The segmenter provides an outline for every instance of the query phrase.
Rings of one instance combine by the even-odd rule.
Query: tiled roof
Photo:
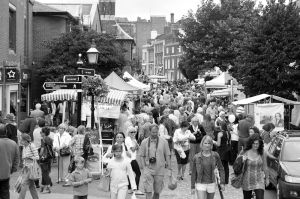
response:
[[[33,8],[33,12],[49,12],[54,13],[56,12],[61,13],[65,11],[59,10],[57,9],[42,3],[36,1],[34,4]]]

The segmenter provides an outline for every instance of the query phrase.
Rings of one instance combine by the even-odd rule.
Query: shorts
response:
[[[153,175],[149,169],[147,168],[145,168],[144,171],[143,176],[144,174],[143,182],[145,193],[156,193],[160,194],[162,191],[164,187],[164,176],[162,175]]]
[[[177,150],[174,150],[177,162],[177,164],[183,164],[184,165],[188,163],[189,161],[189,150],[185,151],[184,151],[186,155],[186,157],[184,159],[180,157],[179,152],[178,154]]]
[[[215,193],[216,191],[216,183],[215,183],[206,184],[196,183],[195,187],[197,191],[206,191],[208,193]]]

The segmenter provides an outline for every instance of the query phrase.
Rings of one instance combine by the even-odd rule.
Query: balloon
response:
[[[236,118],[235,115],[229,115],[228,118],[229,122],[232,123],[234,122]]]

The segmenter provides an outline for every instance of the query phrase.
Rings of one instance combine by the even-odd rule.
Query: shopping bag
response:
[[[41,170],[36,160],[33,160],[33,162],[31,166],[29,168],[29,179],[32,180],[37,180],[41,178]]]
[[[18,177],[14,186],[14,190],[16,193],[20,193],[23,179],[23,175],[21,173]]]
[[[109,192],[110,190],[110,176],[102,175],[101,174],[100,181],[98,186],[98,190],[106,192]]]
[[[169,176],[168,188],[171,190],[175,190],[177,187],[177,180],[173,174],[172,175],[172,170],[171,172],[171,176]]]

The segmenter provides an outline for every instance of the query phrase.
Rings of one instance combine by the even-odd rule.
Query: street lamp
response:
[[[90,48],[87,52],[87,55],[89,64],[97,64],[98,60],[99,51],[96,48],[95,40],[93,39],[92,38],[92,43]],[[95,118],[94,113],[95,109],[94,105],[95,89],[97,88],[91,87],[88,90],[88,95],[91,96],[91,129],[94,129]]]
[[[87,55],[89,64],[96,64],[98,60],[99,51],[96,48],[95,40],[93,38],[92,43],[90,48],[87,52]]]

